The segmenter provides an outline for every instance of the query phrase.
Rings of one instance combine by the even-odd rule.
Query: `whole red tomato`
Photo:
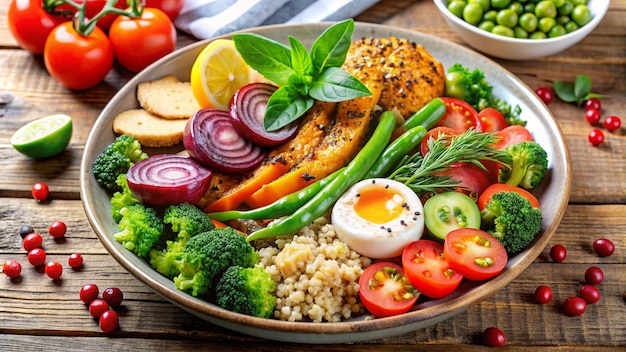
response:
[[[169,17],[171,21],[174,21],[178,16],[184,4],[184,0],[145,0],[145,7],[150,8],[157,8],[163,11]]]
[[[44,63],[49,73],[68,88],[76,90],[90,88],[103,80],[112,67],[114,59],[113,50],[111,43],[103,31],[97,27],[87,36],[77,33],[70,22],[66,22],[55,28],[50,34],[46,42],[44,53]]]
[[[64,17],[48,14],[42,7],[42,0],[14,0],[9,4],[8,15],[8,26],[11,33],[14,38],[20,46],[34,54],[43,54],[46,40],[50,32],[59,24],[66,21]]]
[[[113,46],[115,57],[122,66],[131,71],[138,72],[160,58],[174,51],[176,46],[176,31],[174,25],[165,13],[159,9],[151,8],[145,8],[141,16],[137,18],[131,18],[124,16],[119,16],[112,24],[109,30],[109,37]]]

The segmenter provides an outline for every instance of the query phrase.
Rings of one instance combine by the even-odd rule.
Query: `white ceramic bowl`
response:
[[[450,0],[433,0],[445,21],[456,34],[464,41],[477,50],[489,55],[503,59],[518,60],[534,59],[553,55],[566,49],[579,42],[592,32],[601,21],[609,8],[610,0],[589,0],[587,5],[593,16],[592,20],[584,26],[573,32],[554,38],[548,38],[539,40],[512,38],[490,33],[468,23],[462,19],[454,15],[446,8]]]
[[[473,67],[480,67],[501,98],[522,108],[522,118],[528,121],[527,126],[548,152],[549,170],[540,187],[534,191],[542,205],[543,218],[542,227],[534,242],[510,260],[502,273],[487,282],[464,282],[452,295],[436,300],[419,301],[410,312],[392,317],[371,319],[368,315],[337,323],[291,322],[257,318],[228,311],[176,289],[172,281],[152,269],[149,264],[121,246],[112,236],[119,229],[111,217],[109,195],[96,183],[91,168],[95,159],[115,137],[112,127],[113,118],[122,111],[138,107],[136,88],[139,83],[171,74],[182,80],[188,80],[193,62],[210,40],[194,43],[163,58],[136,75],[115,95],[103,110],[94,125],[86,143],[81,165],[81,197],[87,217],[100,241],[114,258],[140,281],[166,299],[189,312],[212,323],[249,335],[275,340],[313,344],[349,342],[376,339],[406,333],[432,325],[455,315],[484,300],[504,287],[518,276],[538,257],[556,230],[567,205],[571,188],[571,169],[568,149],[558,124],[549,110],[529,87],[509,72],[488,58],[464,47],[435,37],[408,30],[372,24],[357,23],[353,38],[399,36],[421,44],[447,68],[457,62]],[[289,35],[299,38],[308,47],[330,24],[317,24],[272,26],[247,30],[286,43]]]

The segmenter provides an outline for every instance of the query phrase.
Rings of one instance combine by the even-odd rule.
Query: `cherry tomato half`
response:
[[[405,247],[402,256],[402,263],[406,275],[414,287],[424,295],[435,299],[444,297],[452,293],[461,283],[463,276],[453,269],[451,269],[449,264],[444,257],[443,247],[440,243],[430,240],[423,239],[414,242]]]
[[[420,152],[424,157],[429,150],[428,143],[429,139],[437,139],[441,134],[447,137],[451,137],[456,136],[462,133],[462,132],[456,129],[448,127],[443,126],[439,126],[431,129],[427,132],[425,136],[422,140],[420,144]]]
[[[486,206],[486,205],[492,198],[494,194],[502,192],[515,192],[519,194],[525,198],[530,202],[531,206],[535,208],[539,208],[540,206],[538,199],[531,193],[526,190],[519,187],[500,183],[494,183],[485,189],[483,193],[479,197],[477,202],[479,210],[483,210]]]
[[[478,113],[478,117],[480,121],[480,125],[482,128],[481,132],[495,132],[501,130],[509,125],[504,116],[499,110],[489,107],[482,110]]]
[[[414,305],[420,293],[413,287],[405,275],[404,270],[399,265],[389,262],[377,262],[368,267],[363,273],[359,281],[359,293],[362,303],[369,312],[375,316],[382,317],[400,314],[408,311]]]
[[[112,67],[113,63],[113,49],[109,40],[103,31],[97,27],[87,36],[80,35],[73,27],[71,22],[66,22],[56,27],[50,34],[46,42],[44,53],[44,60],[46,68],[52,76],[68,88],[77,90],[90,88],[103,80]]]
[[[19,45],[21,47],[34,54],[43,54],[46,40],[50,32],[58,25],[63,22],[67,21],[64,17],[48,14],[42,7],[42,0],[14,0],[9,4],[8,13],[8,26],[12,35]]]
[[[446,112],[436,125],[439,126],[446,126],[460,131],[464,131],[470,128],[473,128],[479,131],[483,131],[478,116],[478,112],[471,105],[460,99],[448,97],[441,97],[446,106]]]
[[[495,182],[497,182],[497,171],[491,172],[489,169],[485,170],[474,164],[469,162],[461,162],[452,164],[447,170],[436,174],[443,175],[449,175],[454,180],[460,181],[457,185],[457,191],[467,194],[475,201],[486,188]]]
[[[122,66],[131,71],[138,72],[165,55],[175,51],[177,37],[175,28],[171,21],[163,11],[153,8],[145,8],[140,18],[131,18],[124,16],[119,16],[112,24],[109,30],[109,35],[116,58]]]
[[[500,138],[498,142],[494,146],[495,149],[502,150],[508,146],[520,143],[526,141],[533,141],[534,139],[531,134],[530,131],[523,126],[519,125],[511,125],[506,127],[501,130],[496,132],[496,136]]]
[[[498,240],[486,232],[481,230],[469,228],[462,228],[452,231],[447,235],[444,244],[444,256],[449,263],[450,267],[462,274],[466,279],[477,281],[481,281],[489,279],[499,274],[505,268],[507,261],[507,254],[506,250]]]

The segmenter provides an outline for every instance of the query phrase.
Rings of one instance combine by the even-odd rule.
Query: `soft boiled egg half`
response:
[[[361,180],[347,190],[339,199],[332,210],[331,221],[338,237],[352,249],[362,255],[377,259],[390,258],[400,255],[405,247],[410,243],[420,239],[424,231],[423,205],[417,195],[407,186],[397,181],[380,178]]]

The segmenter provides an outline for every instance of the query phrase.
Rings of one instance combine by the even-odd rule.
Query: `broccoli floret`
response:
[[[164,213],[164,222],[171,225],[171,229],[176,235],[176,239],[172,240],[166,241],[166,248],[162,249],[155,249],[150,252],[150,263],[152,267],[160,273],[168,277],[172,278],[180,273],[181,261],[183,258],[184,246],[190,238],[204,232],[211,231],[214,227],[212,222],[208,216],[198,208],[188,203],[175,204],[167,207]]]
[[[493,195],[492,198],[481,212],[481,228],[492,235],[501,242],[509,254],[513,254],[517,253],[527,246],[534,238],[541,228],[542,217],[542,213],[540,209],[532,207],[528,200],[516,192],[505,191]]]
[[[147,257],[151,250],[157,246],[162,239],[164,231],[164,224],[161,218],[155,209],[140,203],[125,207],[120,210],[122,217],[118,224],[120,232],[114,234],[114,238],[126,248],[141,257]]]
[[[246,268],[238,266],[233,266],[228,268],[221,278],[216,287],[216,303],[221,307],[231,311],[257,317],[268,318],[272,316],[276,303],[276,299],[274,295],[276,285],[269,274],[264,268],[257,266],[250,268]]]
[[[219,276],[230,267],[236,265],[244,267],[251,267],[257,264],[260,259],[258,252],[248,243],[242,234],[231,228],[215,228],[190,238],[185,245],[180,267],[180,274],[173,280],[179,289],[187,292],[191,291],[192,295],[204,294],[215,285]]]
[[[116,182],[119,175],[127,172],[130,167],[137,161],[147,158],[149,156],[142,151],[140,143],[134,137],[127,135],[121,135],[116,138],[114,142],[108,145],[102,153],[98,155],[92,166],[92,171],[98,184],[112,192],[121,191],[120,186]]]
[[[110,201],[112,207],[111,209],[112,217],[118,224],[122,217],[120,210],[128,206],[140,203],[140,200],[133,194],[128,185],[126,174],[122,172],[118,177],[116,181],[117,185],[122,189],[114,193]]]
[[[510,168],[503,168],[499,175],[499,182],[521,187],[529,190],[537,186],[542,180],[548,169],[548,161],[547,152],[543,149],[539,143],[532,141],[527,141],[511,145],[504,149],[512,158],[512,163]]]
[[[458,98],[463,100],[470,104],[478,111],[488,107],[494,108],[502,113],[509,124],[515,124],[524,126],[527,122],[520,118],[521,108],[517,105],[513,107],[505,101],[497,98],[493,94],[493,87],[488,82],[485,77],[484,72],[478,69],[471,70],[459,63],[456,63],[449,68],[445,78],[445,96]]]

